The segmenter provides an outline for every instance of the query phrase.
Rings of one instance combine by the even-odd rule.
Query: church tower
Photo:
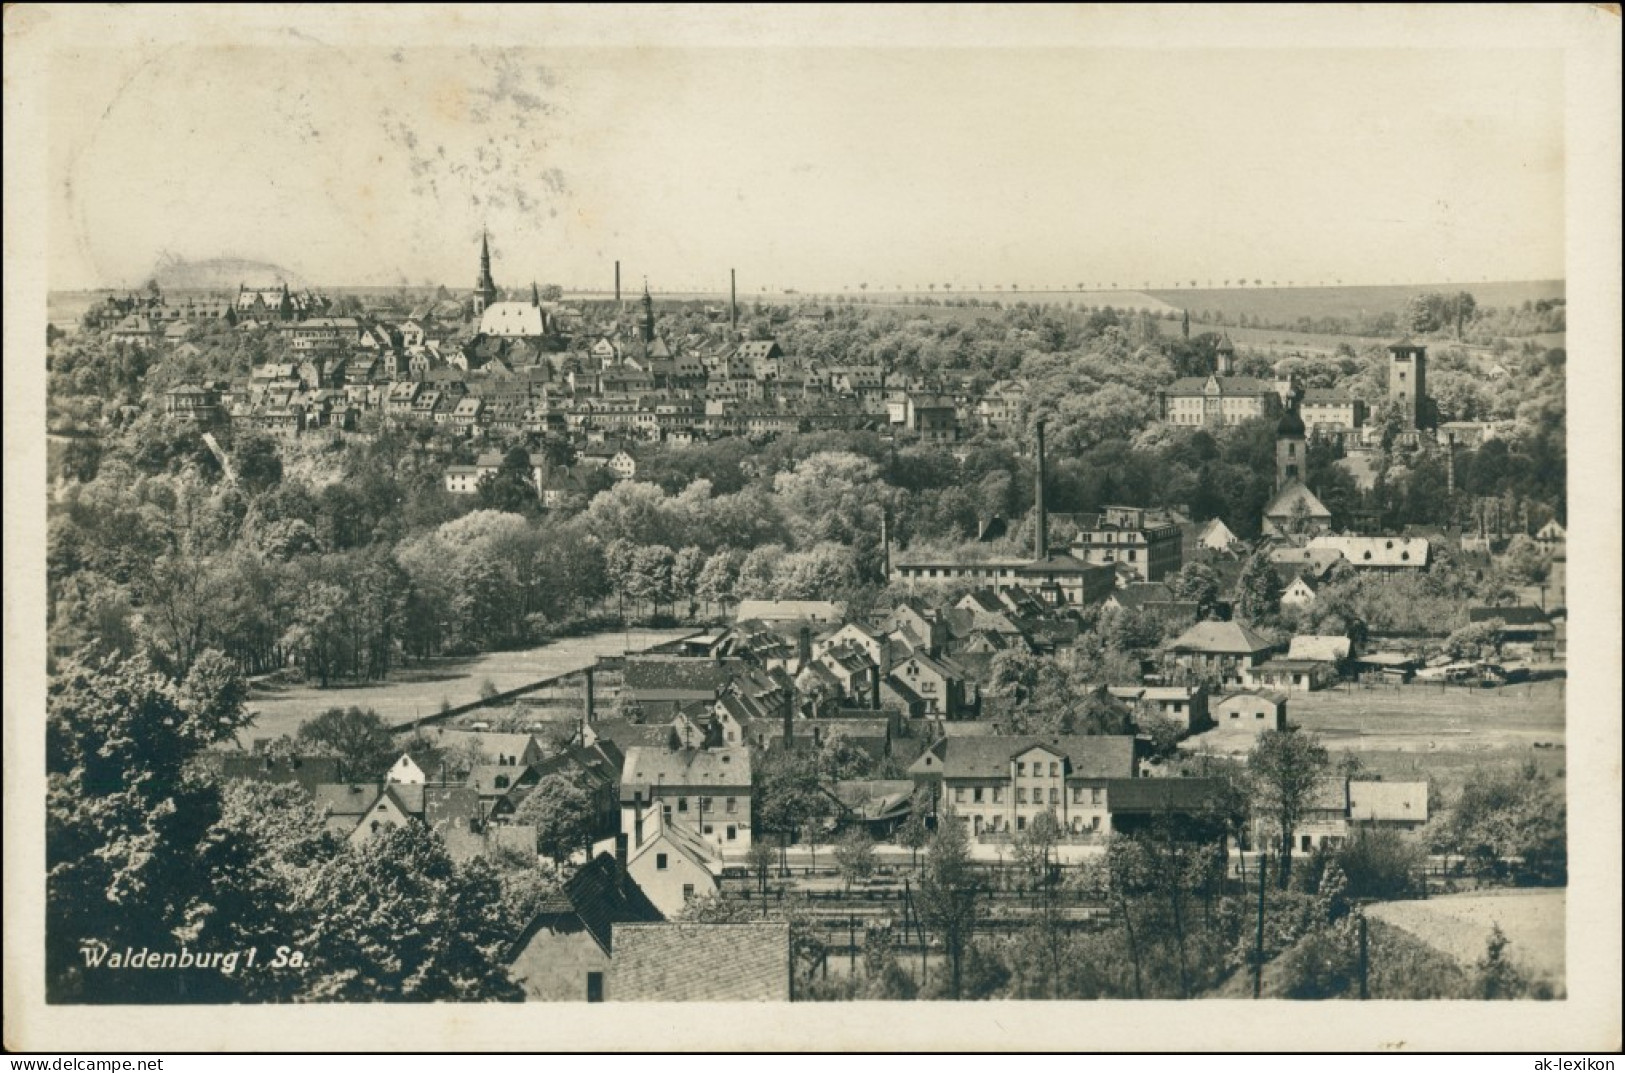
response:
[[[652,299],[646,279],[641,301],[642,307],[642,320],[641,335],[642,341],[646,344],[653,343],[655,336],[655,322]]]
[[[1425,427],[1429,424],[1429,407],[1426,391],[1426,347],[1414,344],[1407,338],[1388,347],[1390,355],[1389,368],[1388,397],[1390,402],[1398,403],[1404,416],[1404,425],[1407,431]]]
[[[479,273],[474,292],[475,314],[481,313],[496,301],[497,291],[491,272],[490,253],[488,245],[488,236],[482,230]]]
[[[1277,493],[1295,483],[1303,483],[1307,469],[1306,444],[1306,428],[1294,407],[1285,411],[1278,425],[1276,450],[1277,472],[1276,487]]]
[[[1227,377],[1233,375],[1233,367],[1235,352],[1234,346],[1226,331],[1217,345],[1215,351],[1215,375],[1222,377]]]

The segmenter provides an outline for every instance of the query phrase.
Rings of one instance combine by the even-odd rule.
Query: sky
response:
[[[139,284],[164,255],[194,260],[226,255],[269,263],[312,285],[473,284],[481,228],[489,229],[498,284],[608,288],[618,259],[628,288],[723,290],[734,267],[743,292],[907,287],[1167,287],[1247,277],[1282,283],[1417,283],[1560,278],[1564,276],[1562,54],[1546,49],[695,48],[166,47],[56,53],[49,82],[50,285],[58,290]]]

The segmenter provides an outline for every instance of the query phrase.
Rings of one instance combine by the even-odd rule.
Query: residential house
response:
[[[481,804],[482,819],[493,822],[504,822],[512,817],[541,779],[536,769],[528,765],[496,764],[482,764],[471,768],[464,784],[476,790]]]
[[[1225,812],[1229,787],[1224,779],[1168,777],[1164,778],[1113,778],[1105,781],[1105,795],[1108,805],[1110,828],[1114,833],[1133,834],[1172,824],[1178,838],[1192,842],[1221,843],[1228,831]]]
[[[656,803],[646,808],[631,838],[627,865],[629,876],[667,918],[677,917],[692,900],[714,895],[719,891],[718,874],[722,866],[721,853],[715,845],[698,836],[689,827],[665,821],[662,807]]]
[[[1287,656],[1273,658],[1244,670],[1242,682],[1249,687],[1291,693],[1316,691],[1334,682],[1337,676],[1334,666],[1324,661]]]
[[[1313,435],[1339,435],[1355,431],[1363,427],[1366,421],[1367,409],[1364,401],[1345,391],[1329,388],[1306,388],[1299,404],[1299,412],[1308,432]]]
[[[790,1002],[794,997],[790,924],[780,921],[758,921],[746,923],[705,924],[682,922],[619,925],[616,929],[608,996],[609,1001],[640,1002],[685,1001],[728,1003],[747,1002]]]
[[[356,830],[380,796],[383,787],[379,784],[345,783],[323,783],[314,787],[313,796],[317,809],[323,816],[327,830],[347,839]]]
[[[1280,393],[1273,382],[1254,378],[1216,374],[1205,377],[1187,377],[1178,379],[1158,393],[1162,420],[1178,426],[1218,428],[1237,425],[1250,420],[1276,416],[1282,406]]]
[[[748,849],[752,835],[752,769],[750,749],[743,747],[702,750],[635,747],[627,749],[620,781],[621,831],[634,831],[649,805],[659,805],[664,821],[686,827],[706,841],[731,849]]]
[[[1178,524],[1163,511],[1136,507],[1108,506],[1098,515],[1085,519],[1072,546],[1073,556],[1093,565],[1125,566],[1135,579],[1144,582],[1155,582],[1179,572],[1182,567],[1183,537]]]
[[[1348,784],[1348,819],[1351,827],[1411,831],[1424,826],[1429,818],[1429,782],[1397,782],[1350,780]]]
[[[627,873],[624,838],[617,841],[617,855],[599,854],[565,883],[562,891],[547,897],[506,954],[510,976],[523,989],[527,1001],[603,1002],[606,998],[606,977],[611,969],[611,954],[622,930],[636,924],[660,921],[664,917]]]
[[[425,773],[409,754],[404,754],[393,764],[386,776],[386,783],[423,785],[427,780]]]
[[[400,828],[422,821],[424,796],[423,784],[385,783],[347,837],[352,844],[362,843],[393,829]]]
[[[1135,778],[1135,745],[1133,736],[1074,736],[1049,739],[1029,736],[988,735],[973,737],[945,737],[932,744],[908,769],[909,775],[933,795],[939,816],[956,818],[966,823],[970,834],[982,841],[1006,841],[1023,830],[1040,814],[1051,813],[1069,837],[1092,838],[1111,832],[1106,786],[1111,778]]]
[[[1219,552],[1228,552],[1236,548],[1240,540],[1220,517],[1208,521],[1197,538],[1197,545],[1204,550]]]
[[[543,748],[533,735],[520,733],[505,733],[441,729],[433,735],[433,745],[444,752],[465,754],[476,758],[479,764],[507,766],[528,766],[543,760]]]
[[[1301,534],[1324,533],[1332,524],[1332,513],[1315,494],[1299,480],[1292,480],[1277,491],[1265,506],[1262,513],[1261,532],[1267,537],[1282,537]]]
[[[1283,607],[1303,609],[1312,606],[1318,598],[1315,584],[1311,582],[1306,574],[1300,574],[1285,585],[1279,602]]]
[[[915,651],[898,662],[893,668],[889,678],[904,685],[924,701],[925,715],[951,719],[962,718],[969,714],[969,702],[966,693],[966,675],[950,661],[931,657],[922,651]]]
[[[1277,691],[1257,689],[1245,689],[1230,692],[1217,698],[1210,706],[1214,726],[1220,734],[1244,734],[1254,737],[1268,730],[1281,731],[1287,728],[1287,695]]]
[[[1427,569],[1430,561],[1430,543],[1426,538],[1395,536],[1319,535],[1308,542],[1310,548],[1337,550],[1354,568],[1380,570],[1388,572],[1402,572]]]
[[[826,601],[800,600],[742,600],[736,609],[735,621],[740,623],[755,620],[770,624],[799,623],[833,626],[841,624],[844,619],[844,606],[838,603]]]
[[[1547,614],[1538,607],[1522,606],[1469,607],[1468,620],[1473,624],[1496,622],[1501,624],[1497,632],[1497,641],[1504,645],[1526,648],[1537,645],[1550,645],[1556,634],[1556,628]]]
[[[1242,685],[1247,669],[1264,662],[1273,651],[1274,645],[1246,624],[1234,621],[1203,621],[1192,626],[1166,647],[1166,652],[1176,665],[1190,672],[1226,685]]]

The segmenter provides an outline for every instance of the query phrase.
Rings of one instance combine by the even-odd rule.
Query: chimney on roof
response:
[[[1044,431],[1045,423],[1041,418],[1035,425],[1035,442],[1036,464],[1035,487],[1035,559],[1041,561],[1048,557],[1047,513],[1045,498],[1046,469]]]
[[[803,623],[798,632],[798,644],[797,648],[800,667],[798,669],[806,667],[812,660],[811,643],[811,629],[809,625]]]
[[[616,833],[615,838],[615,851],[617,878],[622,881],[626,879],[628,862],[628,836],[624,833]]]

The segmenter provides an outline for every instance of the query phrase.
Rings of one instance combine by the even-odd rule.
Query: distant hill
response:
[[[253,287],[267,287],[286,283],[291,289],[304,289],[308,284],[296,273],[274,264],[239,258],[221,257],[198,260],[189,260],[170,254],[163,254],[154,268],[152,276],[164,291],[207,291],[236,290],[241,283]]]
[[[1292,323],[1301,318],[1345,317],[1354,318],[1379,315],[1386,312],[1402,313],[1411,297],[1428,292],[1451,293],[1464,290],[1473,295],[1479,308],[1521,306],[1523,302],[1565,297],[1564,280],[1545,281],[1503,281],[1468,284],[1428,284],[1363,286],[1277,287],[1153,290],[1145,293],[1182,310],[1217,313],[1223,323],[1233,323],[1242,315],[1269,323]]]

